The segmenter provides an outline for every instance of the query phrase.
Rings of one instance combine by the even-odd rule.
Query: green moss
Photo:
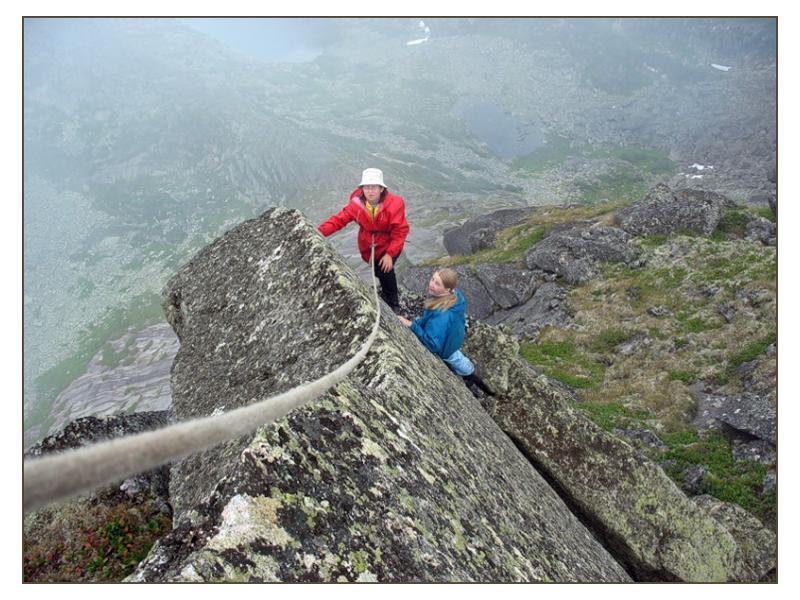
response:
[[[349,559],[354,568],[355,571],[358,575],[366,571],[368,567],[368,556],[366,552],[362,550],[360,550],[353,552],[349,553]]]
[[[688,318],[683,321],[684,329],[687,333],[698,333],[713,329],[719,328],[719,324],[710,323],[699,317],[694,317]]]
[[[666,471],[679,485],[684,480],[686,469],[703,464],[709,471],[702,483],[701,491],[724,501],[736,503],[760,518],[769,520],[774,516],[775,500],[774,494],[762,495],[761,491],[767,470],[764,465],[746,461],[734,462],[730,441],[719,432],[711,431],[701,438],[696,431],[690,430],[665,435],[661,438],[670,447],[663,457],[667,465]]]

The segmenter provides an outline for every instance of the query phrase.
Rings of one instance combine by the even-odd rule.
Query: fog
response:
[[[78,413],[60,394],[93,363],[111,369],[135,360],[120,339],[162,321],[158,294],[169,276],[203,246],[229,228],[275,205],[297,207],[317,222],[340,208],[366,166],[382,168],[389,188],[405,196],[412,230],[404,259],[415,263],[442,253],[441,231],[465,218],[502,207],[601,201],[640,194],[656,181],[714,189],[741,201],[754,201],[774,189],[776,134],[776,21],[772,19],[58,19],[24,19],[24,390],[26,445]],[[132,410],[154,406],[124,395],[131,382],[122,382],[119,407],[104,404],[103,411]],[[358,265],[352,231],[331,240],[354,265]],[[93,412],[92,398],[85,398],[85,412]]]

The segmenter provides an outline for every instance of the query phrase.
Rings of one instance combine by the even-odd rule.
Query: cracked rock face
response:
[[[464,351],[482,364],[493,377],[487,381],[499,394],[491,410],[495,421],[517,444],[539,471],[544,472],[570,504],[597,533],[614,555],[640,580],[725,581],[760,579],[766,572],[747,571],[743,563],[741,545],[728,529],[684,495],[658,466],[625,442],[597,427],[573,408],[569,397],[545,378],[535,374],[518,354],[515,340],[477,322],[471,329]]]
[[[571,284],[583,284],[596,275],[598,262],[622,262],[629,264],[635,262],[640,253],[639,249],[629,243],[630,237],[623,229],[595,224],[581,224],[555,228],[548,233],[545,238],[525,253],[525,262],[530,269],[538,269],[559,275]]]
[[[180,462],[172,470],[171,492],[175,508],[175,529],[158,543],[130,580],[134,581],[627,581],[629,576],[584,526],[490,418],[463,384],[388,311],[383,311],[379,336],[366,358],[347,379],[316,401],[253,433]],[[374,316],[371,292],[297,210],[274,209],[234,229],[202,251],[171,280],[164,292],[165,310],[182,343],[172,371],[174,410],[181,420],[258,401],[329,372],[354,354],[367,336]]]

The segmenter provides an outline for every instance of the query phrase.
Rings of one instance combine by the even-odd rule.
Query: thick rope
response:
[[[372,331],[360,349],[353,357],[333,371],[314,381],[300,385],[277,396],[222,414],[188,421],[157,430],[108,441],[55,455],[24,461],[23,507],[25,514],[44,506],[157,467],[167,463],[199,452],[251,432],[263,425],[276,420],[316,398],[341,381],[363,360],[377,335],[380,321],[380,306],[373,266],[372,275],[376,314]],[[370,266],[374,264],[374,246],[373,242]]]

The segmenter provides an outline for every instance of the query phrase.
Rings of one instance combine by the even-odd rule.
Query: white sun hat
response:
[[[363,171],[361,181],[359,186],[370,185],[379,185],[386,188],[383,178],[383,174],[381,170],[376,168],[368,168]]]

